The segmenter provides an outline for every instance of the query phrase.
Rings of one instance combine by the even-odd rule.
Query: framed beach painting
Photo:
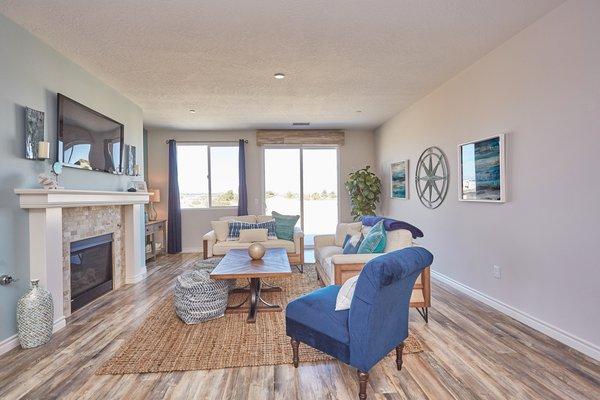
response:
[[[458,145],[459,174],[459,201],[465,201],[489,202],[502,203],[506,201],[506,178],[505,155],[505,134],[498,135]]]
[[[408,168],[409,160],[405,160],[397,162],[391,164],[391,174],[390,172],[391,182],[390,186],[391,188],[391,198],[402,199],[408,199]]]

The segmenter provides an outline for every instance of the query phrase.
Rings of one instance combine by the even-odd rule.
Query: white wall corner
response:
[[[54,333],[62,329],[66,326],[66,318],[63,316],[54,321],[53,326],[53,333]]]
[[[137,274],[132,276],[127,275],[125,280],[125,284],[134,284],[139,282],[143,280],[147,275],[146,267],[144,266],[142,271],[142,267],[136,269],[141,271]]]
[[[534,317],[524,312],[483,293],[436,271],[431,270],[431,273],[433,277],[443,282],[464,294],[481,302],[548,336],[596,360],[600,360],[600,347],[592,343],[571,334],[561,329]]]

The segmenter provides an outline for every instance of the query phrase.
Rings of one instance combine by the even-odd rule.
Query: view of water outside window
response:
[[[304,197],[304,230],[307,236],[306,241],[306,245],[312,245],[314,235],[335,233],[338,221],[338,182],[337,159],[337,149],[303,149],[303,175]]]
[[[239,170],[238,147],[226,146],[214,146],[210,148],[211,170],[211,189],[212,207],[231,206],[237,206],[239,195]]]
[[[337,163],[337,149],[303,149],[303,177],[301,177],[300,162],[300,149],[285,149],[265,149],[265,191],[266,213],[269,214],[274,211],[284,214],[299,215],[301,210],[300,187],[301,178],[303,180],[304,192],[303,198],[304,206],[304,228],[306,244],[311,246],[314,235],[319,234],[334,233],[338,222]]]
[[[266,213],[268,215],[275,211],[281,214],[292,215],[300,215],[301,211],[300,194],[300,149],[265,149],[264,154],[265,176],[265,191]],[[296,225],[300,227],[300,219]]]
[[[178,145],[177,148],[179,185],[181,208],[202,208],[226,206],[238,206],[238,148],[234,146],[218,146],[210,147],[211,161],[211,198],[212,204],[209,203],[208,159],[209,147],[205,145]]]

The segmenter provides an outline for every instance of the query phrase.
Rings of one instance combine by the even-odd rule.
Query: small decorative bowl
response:
[[[249,246],[248,251],[248,253],[250,257],[254,260],[260,260],[264,255],[266,250],[264,246],[262,244],[258,243],[253,243]]]

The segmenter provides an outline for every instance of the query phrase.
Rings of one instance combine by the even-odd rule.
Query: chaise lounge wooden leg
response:
[[[367,395],[366,393],[367,389],[367,385],[369,377],[369,374],[361,371],[359,370],[358,372],[357,370],[359,382],[359,399],[361,400],[365,400],[367,399]]]
[[[205,261],[208,257],[208,242],[207,240],[203,240],[203,258]]]
[[[293,351],[293,364],[295,368],[297,368],[299,363],[299,341],[295,340],[296,339],[291,338],[291,343]]]
[[[404,342],[401,343],[401,344],[396,347],[396,360],[397,370],[401,371],[400,370],[402,369],[403,361],[402,359],[403,355]]]

